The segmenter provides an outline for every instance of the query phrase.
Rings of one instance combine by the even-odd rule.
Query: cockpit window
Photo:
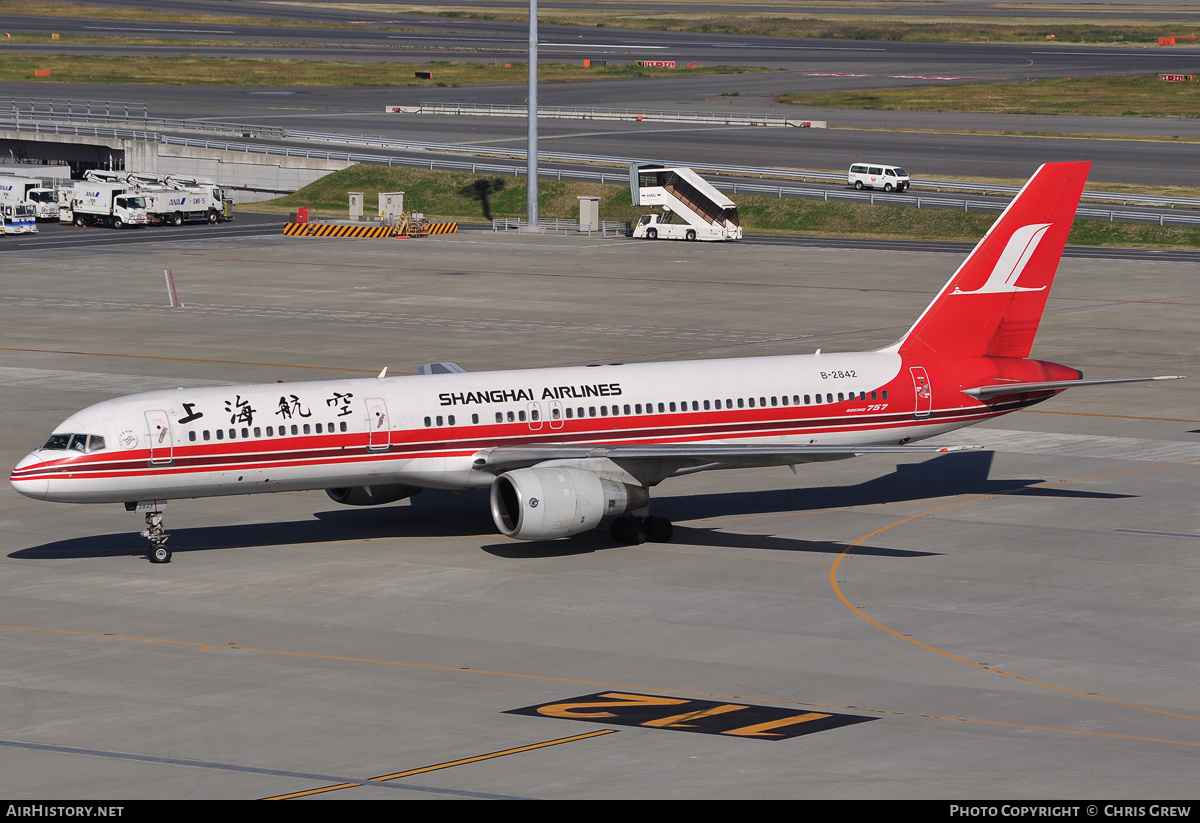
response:
[[[42,446],[42,450],[65,450],[83,453],[105,449],[105,441],[103,437],[95,435],[77,434],[53,434]]]
[[[69,434],[53,434],[42,446],[42,450],[66,450],[73,435]]]

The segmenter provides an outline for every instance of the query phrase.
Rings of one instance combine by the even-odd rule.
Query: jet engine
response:
[[[325,489],[327,494],[333,501],[344,505],[359,506],[369,506],[390,503],[410,497],[423,490],[419,487],[415,487],[399,484],[386,484],[382,485],[334,488]]]
[[[583,532],[595,528],[603,518],[622,514],[631,509],[645,508],[650,496],[645,488],[605,479],[593,472],[579,469],[552,467],[517,469],[500,475],[492,482],[490,498],[491,510],[496,525],[507,537],[529,540],[555,539]]]

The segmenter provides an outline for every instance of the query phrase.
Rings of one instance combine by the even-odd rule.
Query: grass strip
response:
[[[415,86],[452,87],[467,85],[527,82],[527,63],[453,63],[445,60],[418,63],[225,58],[221,57],[153,57],[11,53],[0,53],[0,82],[35,81],[45,83],[83,83],[228,86]],[[614,65],[584,68],[581,64],[538,63],[539,82],[576,82],[597,79],[619,79],[760,72],[766,68],[715,66],[688,68],[648,68],[631,65]],[[49,77],[35,77],[34,70],[49,70]],[[418,71],[431,74],[428,80],[416,77]]]
[[[780,102],[806,106],[882,110],[971,112],[982,113],[1081,115],[1179,117],[1200,117],[1200,81],[1162,81],[1156,74],[1098,78],[1060,78],[995,84],[975,83],[900,89],[884,89],[786,94],[775,98]]]
[[[493,218],[525,217],[525,178],[366,165],[357,165],[329,175],[288,196],[263,203],[248,204],[244,210],[289,213],[304,205],[316,216],[347,217],[349,191],[363,192],[367,215],[372,213],[379,192],[404,191],[406,209],[425,213],[431,219],[480,224]],[[997,219],[994,213],[818,201],[739,194],[736,198],[743,229],[748,234],[977,241]],[[578,196],[598,196],[601,220],[636,221],[639,215],[652,209],[631,207],[628,185],[567,181],[540,180],[539,185],[539,212],[540,216],[578,219]],[[1068,241],[1072,245],[1200,249],[1200,228],[1159,226],[1076,219]]]

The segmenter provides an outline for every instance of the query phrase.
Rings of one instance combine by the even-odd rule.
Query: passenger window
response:
[[[811,402],[810,395],[804,395],[804,404],[808,406]]]
[[[188,440],[194,442],[196,439],[196,433],[194,430],[188,432]]]
[[[749,407],[754,408],[755,406],[755,399],[752,397],[748,399]]]
[[[347,430],[347,426],[346,422],[342,421],[341,423],[340,421],[339,427],[341,432],[346,432]]]
[[[551,411],[552,411],[552,419],[558,420],[561,416],[560,410],[558,407],[554,407]]]
[[[439,415],[439,416],[436,417],[436,425],[440,427],[441,426],[443,425],[443,417]]]
[[[502,412],[495,412],[495,423],[503,423],[503,416]]]
[[[472,414],[472,423],[474,424],[478,424],[479,422],[479,416],[476,412],[476,414]]]
[[[828,403],[832,403],[834,402],[832,393],[827,393],[826,396],[826,402]]]
[[[220,441],[224,439],[224,430],[217,429],[216,432],[216,439]]]
[[[627,404],[626,403],[623,410],[625,415],[630,415],[631,413],[631,407]]]
[[[259,427],[254,427],[254,437],[257,438],[262,436],[261,428]]]
[[[839,402],[843,402],[844,400],[844,394],[840,391],[837,396]]]
[[[692,401],[692,410],[694,411],[698,411],[699,409],[699,402],[697,401]]]
[[[539,411],[536,409],[530,409],[530,420],[536,421],[540,419]]]
[[[232,428],[228,430],[228,436],[230,440],[236,439],[236,429]]]
[[[887,390],[882,390],[882,397],[883,401],[888,399],[888,394]]]
[[[669,403],[669,409],[672,413],[676,411],[676,403],[672,401],[672,402]]]
[[[778,405],[777,401],[777,397],[773,396],[772,398],[771,396],[771,406],[774,406],[773,407]]]
[[[290,428],[291,434],[294,436],[299,434],[299,429],[296,424],[292,424]]]
[[[524,422],[526,419],[526,414],[524,410],[522,410],[518,412],[518,417],[519,421]]]
[[[737,406],[740,410],[740,408],[744,408],[745,403],[744,398],[738,398],[737,401]]]
[[[509,410],[506,414],[507,422],[515,422],[515,413]]]
[[[573,419],[574,413],[573,415],[573,410],[570,406],[565,409],[565,416],[569,419]]]
[[[456,424],[455,417],[454,415],[449,415],[447,419],[448,425],[453,426]]]
[[[872,402],[873,401],[877,399],[877,392],[875,391],[871,391],[870,395],[871,397]]]
[[[306,423],[304,424],[303,425],[303,432],[306,436],[307,435],[311,433],[310,425]]]
[[[665,407],[664,403],[661,402],[657,404],[658,408],[658,412],[661,413],[665,412]]]
[[[596,417],[597,413],[596,407],[589,407],[589,417]]]
[[[709,410],[710,408],[710,402],[709,400],[705,400],[704,402],[703,400],[703,406],[704,410]]]
[[[427,416],[425,417],[424,418],[424,426],[427,427],[431,427],[432,423],[432,421],[431,417]]]
[[[316,423],[315,426],[315,432],[319,434],[324,432],[323,431],[323,427],[321,423]]]
[[[249,437],[249,429],[244,426],[241,430],[241,436],[244,440]]]
[[[607,416],[608,411],[608,407],[606,406],[601,406],[600,409],[600,416]]]
[[[204,430],[202,434],[202,438],[205,442],[210,440],[210,434],[209,430]]]

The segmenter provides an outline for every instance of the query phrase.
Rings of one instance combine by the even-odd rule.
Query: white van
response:
[[[897,191],[904,191],[910,187],[910,179],[908,174],[902,167],[871,163],[856,163],[850,167],[848,174],[848,183],[858,190],[865,188],[876,189],[881,189],[888,192]]]

